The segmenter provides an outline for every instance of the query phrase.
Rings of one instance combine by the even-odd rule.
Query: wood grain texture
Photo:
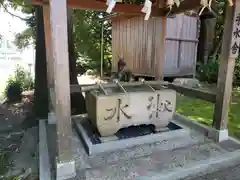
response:
[[[112,38],[113,67],[113,71],[117,71],[117,62],[119,56],[123,56],[126,62],[129,69],[134,73],[142,73],[151,75],[156,74],[157,70],[157,61],[160,56],[160,51],[161,47],[154,45],[161,45],[159,41],[162,41],[161,33],[162,29],[161,25],[162,17],[156,18],[152,18],[147,21],[144,21],[143,17],[135,17],[133,18],[113,21]]]
[[[100,12],[106,11],[107,7],[106,2],[104,2],[93,0],[67,0],[67,6],[70,8],[86,10],[102,11]],[[125,14],[136,15],[144,16],[145,14],[146,13],[142,13],[141,10],[143,7],[143,5],[129,4],[123,4],[117,3],[115,7],[113,8],[112,12],[127,13]],[[154,16],[162,16],[164,13],[163,9],[158,8],[153,6],[152,9],[151,15]],[[48,0],[32,0],[32,4],[39,5],[41,5],[48,4]]]
[[[193,75],[195,72],[196,62],[196,50],[198,42],[198,33],[197,18],[186,16],[182,14],[175,17],[177,18],[168,18],[162,17],[152,18],[145,22],[142,17],[136,17],[121,19],[116,19],[112,20],[112,55],[113,53],[112,71],[116,73],[117,67],[118,56],[124,56],[126,62],[128,67],[133,73],[134,75],[155,76],[159,81],[164,76],[174,76]]]
[[[211,92],[205,91],[198,89],[187,87],[180,85],[166,82],[162,81],[146,81],[147,84],[157,89],[162,88],[162,86],[169,87],[167,88],[172,89],[179,93],[184,95],[190,97],[201,99],[209,102],[214,103],[216,102],[216,94],[215,94]],[[86,85],[82,86],[78,85],[71,85],[70,88],[71,89],[71,93],[78,92],[85,92],[97,89],[99,89],[99,86],[97,85]],[[133,87],[146,86],[141,82],[137,82],[123,82],[121,83],[123,87]],[[112,88],[117,87],[117,85],[108,83],[109,84],[103,84],[104,88]]]
[[[52,47],[52,36],[50,18],[50,9],[49,5],[44,5],[43,8],[44,22],[45,40],[46,51],[47,65],[47,74],[49,93],[50,98],[49,107],[49,112],[55,112],[55,108],[56,102],[55,96],[53,92],[54,92],[54,61]]]
[[[234,42],[233,28],[236,28],[237,22],[234,17],[236,17],[236,15],[240,13],[240,3],[239,1],[235,1],[234,5],[232,7],[228,7],[227,10],[225,20],[223,39],[222,48],[220,58],[220,64],[218,76],[217,92],[216,101],[213,118],[213,125],[215,129],[222,130],[227,129],[228,121],[228,116],[229,108],[231,100],[232,84],[234,67],[235,65],[235,59],[238,55],[239,48],[234,56],[232,53],[231,47],[233,40]],[[239,24],[238,27],[240,27]]]
[[[104,2],[93,0],[68,0],[67,3],[68,7],[71,8],[86,10],[105,11],[106,11],[107,7],[106,3]],[[171,11],[172,15],[181,13],[201,7],[200,0],[183,0],[185,1],[181,1],[179,8],[178,6],[174,5]],[[140,11],[143,7],[142,5],[128,4],[124,4],[118,3],[113,10],[113,12],[120,12],[128,14],[139,15],[146,15]],[[160,16],[166,16],[169,10],[166,6],[165,8],[165,2],[163,1],[159,1],[159,6],[153,5],[152,8],[151,16],[157,17]],[[47,4],[49,0],[31,0],[32,4],[39,5]]]
[[[68,38],[67,27],[67,4],[66,0],[50,0],[50,18],[51,22],[52,44],[54,64],[54,91],[56,100],[55,109],[56,116],[57,120],[57,129],[58,161],[59,163],[72,161],[72,134],[71,118],[70,109],[70,93],[69,72],[68,47],[68,43],[67,36]]]

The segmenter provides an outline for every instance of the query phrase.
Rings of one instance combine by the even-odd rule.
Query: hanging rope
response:
[[[211,11],[211,7],[212,3],[213,0],[201,0],[200,3],[201,7],[202,6],[200,11],[199,13],[199,17],[203,12],[205,8],[206,8],[210,9],[208,10]],[[167,15],[169,15],[171,13],[172,7],[176,4],[177,7],[179,7],[181,2],[181,0],[166,0],[166,7],[169,8],[169,11]],[[232,0],[228,0],[228,2],[229,6],[233,6],[233,2]]]
[[[143,7],[141,11],[142,12],[146,14],[144,19],[147,20],[150,18],[151,12],[152,4],[151,0],[145,0],[144,6]],[[203,12],[206,7],[207,8],[211,11],[212,0],[201,0],[200,4],[201,4],[202,7],[199,13],[199,17]],[[180,6],[181,0],[166,0],[166,5],[169,10],[168,14],[170,14],[173,6],[176,5],[178,7]],[[116,0],[107,0],[106,4],[108,5],[106,12],[110,14],[115,6],[116,6]],[[233,6],[233,2],[232,0],[228,0],[228,2],[229,6]]]

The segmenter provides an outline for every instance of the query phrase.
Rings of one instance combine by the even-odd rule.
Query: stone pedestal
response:
[[[75,161],[70,161],[72,162],[61,163],[57,162],[57,166],[56,168],[57,172],[56,177],[57,175],[56,179],[59,180],[66,180],[72,178],[74,178],[76,175]]]
[[[51,124],[56,124],[57,120],[56,118],[56,114],[53,112],[49,112],[48,115],[48,123]]]
[[[176,78],[173,83],[180,85],[181,85],[192,88],[198,88],[200,87],[200,83],[198,79],[192,78]]]
[[[120,90],[114,89],[106,89],[105,94],[98,90],[91,91],[86,94],[86,101],[89,118],[94,126],[97,128],[101,136],[108,136],[112,135],[122,128],[131,126],[135,126],[143,124],[154,124],[157,129],[167,126],[172,118],[175,111],[176,105],[176,91],[168,89],[153,90],[149,88],[141,90],[132,88],[131,90],[127,89],[125,93]]]

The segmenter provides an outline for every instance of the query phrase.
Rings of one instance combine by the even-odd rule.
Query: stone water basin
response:
[[[176,91],[166,88],[152,88],[146,85],[131,87],[124,87],[124,90],[119,87],[111,88],[104,88],[104,92],[102,89],[94,90],[90,91],[86,93],[86,103],[88,112],[88,116],[92,124],[96,127],[99,132],[101,136],[110,136],[115,134],[119,129],[131,126],[135,126],[143,124],[151,124],[155,125],[156,129],[159,129],[167,126],[172,118],[176,108]]]

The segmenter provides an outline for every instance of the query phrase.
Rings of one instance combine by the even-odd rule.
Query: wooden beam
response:
[[[70,87],[71,93],[82,92],[90,91],[95,89],[99,89],[99,86],[96,84],[92,84],[94,85],[71,85]],[[124,87],[142,86],[144,85],[143,82],[138,81],[136,82],[121,82],[121,85]],[[159,86],[168,85],[168,82],[158,81],[146,81],[147,84],[155,86]],[[113,83],[108,83],[106,84],[102,84],[104,88],[116,88],[117,86],[117,84]]]
[[[71,121],[70,98],[70,94],[69,71],[68,48],[67,17],[67,0],[50,0],[50,11],[51,29],[53,57],[54,61],[53,60],[54,70],[54,91],[56,100],[55,109],[56,116],[57,120],[57,141],[58,149],[57,147],[58,153],[57,162],[60,163],[73,162],[72,149],[72,128]]]
[[[106,3],[104,2],[97,1],[93,0],[68,0],[68,7],[71,8],[87,10],[104,11],[106,11],[107,7]],[[170,13],[171,14],[177,14],[181,13],[201,7],[200,2],[202,0],[185,0],[181,2],[179,7],[178,8],[175,4],[173,7]],[[123,13],[131,15],[146,15],[140,11],[144,6],[142,6],[131,4],[120,4],[118,3],[115,7],[112,12],[114,12]],[[164,7],[163,2],[164,1],[161,1],[159,7],[153,6],[151,16],[163,16],[167,14],[168,10]],[[32,3],[38,5],[42,5],[48,3],[48,1],[46,0],[32,0]]]
[[[126,14],[124,13],[120,15],[115,17],[112,17],[108,20],[114,21],[125,20],[130,19],[136,17],[138,17],[138,15],[132,15],[134,14],[130,15],[132,14]]]
[[[54,71],[53,62],[52,45],[51,25],[50,20],[50,10],[49,5],[44,5],[43,8],[44,23],[45,41],[46,52],[47,64],[47,72],[48,86],[50,99],[49,106],[49,111],[50,113],[54,113],[55,109],[56,101],[54,93]],[[51,118],[51,116],[48,117]],[[51,121],[50,119],[49,122]]]
[[[171,89],[173,89],[177,91],[177,92],[186,96],[195,98],[207,101],[213,103],[217,102],[216,101],[216,94],[210,92],[204,91],[197,89],[187,87],[179,85],[174,84],[170,84],[167,86]]]
[[[152,6],[156,6],[157,7],[162,8],[164,4],[164,1],[162,0],[151,0],[152,4]],[[108,1],[106,0],[94,0],[97,1],[106,3]],[[116,0],[117,4],[123,3],[123,1],[121,0]]]
[[[94,0],[68,0],[68,7],[71,8],[87,10],[104,11],[106,11],[107,7],[106,3],[105,2],[101,2]],[[175,4],[173,7],[170,14],[177,14],[182,13],[186,11],[195,9],[201,7],[200,2],[202,0],[185,0],[181,2],[179,7],[178,8]],[[120,4],[118,3],[115,7],[112,12],[125,13],[125,14],[136,15],[146,15],[140,11],[144,6],[142,6],[131,4]],[[168,10],[164,7],[163,2],[164,1],[161,1],[159,7],[153,6],[151,16],[163,16],[167,14]],[[40,5],[47,4],[49,0],[32,0],[32,3],[36,5]]]
[[[49,5],[45,5],[43,6],[44,24],[45,39],[46,53],[47,60],[48,76],[48,83],[50,87],[53,86],[54,82],[53,75],[54,77],[53,70],[53,62],[52,51],[52,47],[51,38],[52,40],[51,31],[50,14],[50,10]]]
[[[162,81],[146,81],[145,83],[157,89],[162,88],[164,86],[177,91],[177,92],[186,96],[200,99],[213,103],[215,103],[216,99],[216,95],[215,94],[210,92],[204,91],[198,89],[190,88],[184,86],[178,85],[175,84]],[[99,89],[99,86],[95,84],[93,85],[81,85],[83,86],[77,85],[70,85],[71,93],[82,92],[90,91],[92,90]],[[123,87],[143,86],[145,85],[141,82],[132,82],[128,83],[124,82],[120,82]],[[118,85],[111,83],[107,84],[103,84],[103,87],[106,88],[114,88]]]
[[[94,0],[68,0],[67,3],[69,8],[72,8],[86,10],[103,11],[102,12],[106,11],[107,7],[106,3]],[[145,15],[145,13],[142,13],[141,10],[143,7],[142,5],[128,4],[121,4],[117,3],[112,12],[124,13],[128,14],[139,15]],[[164,13],[158,8],[153,6],[151,15],[154,16],[160,16]],[[32,0],[32,3],[38,5],[42,5],[48,3],[48,1],[40,0]]]
[[[231,102],[232,84],[234,67],[235,65],[235,60],[238,56],[240,40],[239,35],[238,29],[240,29],[240,25],[237,16],[239,16],[240,10],[240,1],[237,0],[232,7],[228,7],[227,10],[225,20],[223,39],[222,48],[220,58],[220,64],[218,76],[217,93],[213,119],[213,127],[219,130],[223,130],[227,129],[228,122],[228,118],[229,106]],[[236,49],[232,48],[236,45]]]
[[[70,8],[84,9],[86,10],[105,11],[106,11],[107,7],[106,2],[104,2],[93,0],[80,0],[82,1],[76,0],[68,0],[68,4]],[[112,12],[124,13],[129,14],[141,15],[145,15],[146,14],[141,12],[143,5],[129,4],[125,4],[117,3],[113,9]],[[152,16],[160,16],[164,13],[157,7],[152,7],[151,17]]]
[[[197,9],[195,8],[200,8],[201,6],[200,2],[202,1],[200,0],[183,0],[185,1],[181,1],[180,5],[178,8],[175,4],[173,7],[170,13],[171,14],[179,14],[187,11]]]
[[[187,11],[194,10],[201,7],[201,3],[200,5],[201,0],[183,0],[185,1],[181,1],[180,6],[178,7],[175,5],[173,6],[171,12],[170,10],[170,15],[178,14],[183,13]],[[167,9],[166,11],[165,9],[165,13],[168,13]]]
[[[163,80],[164,76],[164,72],[165,56],[165,40],[166,38],[167,18],[165,15],[162,19],[161,17],[162,22],[161,25],[162,23],[161,29],[159,33],[156,33],[160,35],[160,40],[159,40],[160,42],[158,47],[157,47],[156,48],[158,52],[159,50],[159,57],[156,63],[157,63],[156,66],[156,76],[155,74],[156,80],[160,81],[158,80]],[[155,45],[157,46],[157,45],[159,44]]]

